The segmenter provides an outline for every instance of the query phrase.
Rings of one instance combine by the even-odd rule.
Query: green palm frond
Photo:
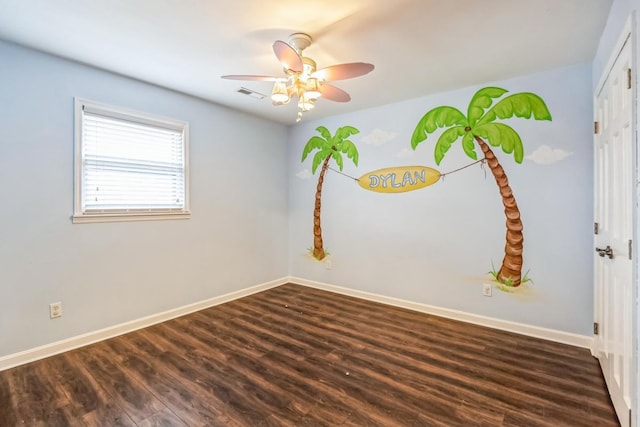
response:
[[[324,139],[318,136],[313,136],[307,143],[303,149],[302,158],[302,163],[306,158],[313,150],[318,149],[322,150],[327,146],[329,146],[328,142]]]
[[[303,163],[308,155],[315,150],[320,150],[313,156],[312,167],[312,173],[315,173],[317,169],[328,157],[332,157],[336,161],[341,171],[343,168],[343,158],[341,153],[345,154],[350,158],[357,167],[359,155],[358,151],[354,143],[346,138],[352,135],[358,134],[359,130],[351,126],[344,126],[339,128],[333,137],[329,130],[323,126],[319,126],[315,129],[321,136],[315,136],[311,137],[303,149],[302,156]]]
[[[464,135],[466,131],[465,127],[461,126],[456,126],[448,129],[443,132],[440,136],[436,144],[435,143],[434,153],[436,164],[440,165],[440,163],[451,146],[460,136]]]
[[[477,160],[477,156],[474,138],[473,139],[473,134],[469,132],[466,132],[462,139],[462,144],[464,152],[473,160]]]
[[[470,127],[473,127],[482,116],[487,108],[491,106],[493,102],[493,99],[500,97],[508,91],[504,89],[496,87],[486,87],[477,91],[469,103],[467,119]]]
[[[473,131],[473,134],[483,138],[492,146],[498,146],[507,154],[513,153],[515,161],[520,164],[523,160],[524,154],[524,148],[520,137],[516,131],[508,125],[501,123],[487,123],[476,127]]]
[[[350,136],[354,135],[359,133],[359,130],[354,127],[350,126],[344,126],[339,128],[336,132],[334,139],[334,143],[336,144],[340,143]]]
[[[337,151],[332,151],[332,153],[331,155],[336,162],[341,172],[343,169],[343,159],[341,154]]]
[[[454,142],[462,136],[462,147],[465,153],[473,160],[477,160],[478,156],[474,139],[478,137],[486,139],[489,144],[500,147],[507,154],[513,153],[516,163],[522,163],[524,155],[522,140],[515,130],[503,123],[493,123],[498,119],[508,119],[513,117],[540,120],[552,120],[551,115],[544,101],[537,95],[527,92],[512,94],[497,100],[509,91],[499,87],[486,87],[476,91],[469,104],[467,117],[459,110],[450,106],[442,106],[431,109],[421,118],[412,135],[411,142],[411,147],[415,150],[418,144],[427,139],[428,135],[435,132],[439,128],[448,128],[443,131],[435,145],[434,150],[435,161],[439,165]]]
[[[339,151],[347,155],[347,157],[351,159],[356,166],[358,165],[359,155],[358,151],[354,143],[349,140],[345,140],[340,143],[338,147],[337,147]]]
[[[411,147],[415,150],[418,144],[426,139],[429,134],[434,132],[439,128],[454,126],[460,126],[464,128],[468,126],[467,120],[463,113],[454,107],[446,106],[441,106],[433,109],[426,113],[419,122],[413,133],[411,141]]]
[[[523,92],[511,95],[499,101],[480,118],[476,125],[480,125],[492,122],[497,119],[507,119],[514,116],[528,119],[532,117],[536,120],[552,120],[551,115],[544,101],[539,96],[532,93]]]
[[[314,156],[312,164],[312,172],[314,175],[319,165],[329,156],[334,152],[331,148],[326,148],[322,150],[317,152]]]
[[[316,131],[318,131],[326,141],[328,143],[332,143],[333,141],[333,137],[332,137],[330,132],[326,127],[322,126],[318,126],[316,129]]]

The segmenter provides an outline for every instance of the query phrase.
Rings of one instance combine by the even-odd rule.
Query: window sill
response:
[[[119,222],[140,221],[165,220],[174,220],[189,219],[191,215],[190,212],[170,213],[165,212],[159,213],[152,213],[147,212],[143,213],[129,213],[125,214],[117,213],[104,213],[88,214],[72,215],[72,223],[76,224],[83,223]]]

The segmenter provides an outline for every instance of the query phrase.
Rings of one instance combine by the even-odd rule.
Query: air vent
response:
[[[250,96],[257,99],[263,99],[267,96],[265,95],[260,93],[244,87],[242,87],[237,90],[238,94],[239,93]]]

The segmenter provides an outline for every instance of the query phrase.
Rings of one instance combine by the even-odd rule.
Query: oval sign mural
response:
[[[361,187],[370,191],[385,193],[399,193],[411,191],[423,188],[437,182],[441,176],[440,172],[432,168],[421,166],[402,166],[400,167],[393,167],[376,170],[363,175],[358,179],[358,183]]]

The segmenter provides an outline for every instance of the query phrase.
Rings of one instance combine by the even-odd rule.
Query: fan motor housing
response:
[[[296,49],[300,53],[305,49],[311,45],[312,39],[308,34],[304,33],[295,33],[290,35],[288,40],[290,45]]]

